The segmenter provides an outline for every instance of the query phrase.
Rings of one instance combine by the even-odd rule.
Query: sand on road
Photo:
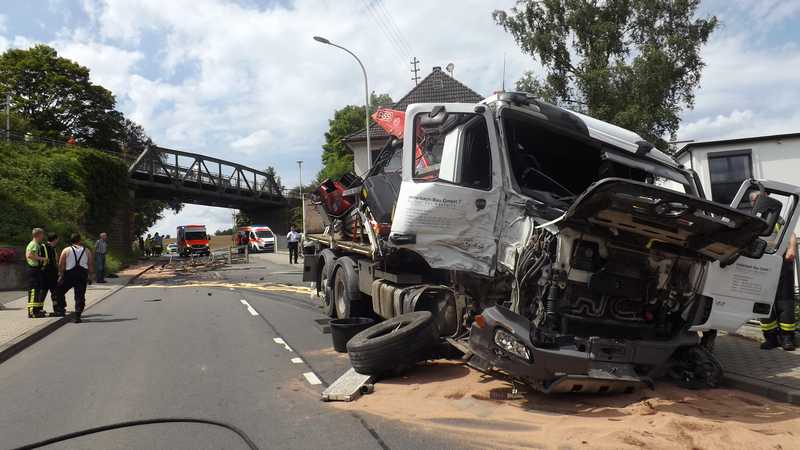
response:
[[[617,395],[566,394],[552,397],[531,391],[514,400],[509,382],[483,374],[457,362],[435,361],[420,366],[406,376],[383,380],[375,385],[375,392],[350,403],[334,403],[331,407],[372,414],[418,427],[427,432],[446,433],[482,448],[603,449],[800,449],[800,408],[731,389],[685,390],[663,381],[658,383],[656,390],[645,389],[631,394]]]

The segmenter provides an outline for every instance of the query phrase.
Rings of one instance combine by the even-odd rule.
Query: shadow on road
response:
[[[113,316],[108,314],[90,314],[82,316],[82,323],[111,323],[131,321],[138,320],[138,317],[122,318],[102,318]]]

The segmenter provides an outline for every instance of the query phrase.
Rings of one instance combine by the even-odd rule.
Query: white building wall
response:
[[[353,152],[354,168],[354,173],[359,176],[363,176],[367,172],[369,164],[367,157],[366,142],[348,142],[347,145]],[[377,139],[370,142],[373,153],[377,150],[380,150],[386,143],[386,139]]]
[[[766,179],[800,185],[800,138],[786,138],[784,139],[768,139],[761,141],[755,141],[714,145],[706,145],[692,149],[678,158],[679,162],[685,166],[691,168],[698,173],[705,193],[710,197],[711,189],[707,154],[717,152],[751,150],[753,176],[758,179]]]
[[[720,152],[750,150],[753,176],[757,179],[764,179],[800,185],[800,137],[779,139],[767,138],[761,141],[754,141],[734,143],[721,143],[717,145],[708,144],[698,148],[694,148],[679,157],[678,161],[686,167],[691,168],[698,173],[704,191],[707,197],[711,198],[711,191],[708,161],[708,154]],[[800,223],[794,232],[800,235]]]

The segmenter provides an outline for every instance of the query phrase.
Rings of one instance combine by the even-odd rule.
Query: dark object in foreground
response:
[[[347,353],[347,344],[351,338],[360,332],[370,327],[374,324],[374,320],[370,318],[356,317],[351,318],[330,320],[330,327],[333,346],[336,351],[340,353]]]
[[[398,316],[379,323],[355,335],[347,344],[347,349],[352,367],[359,373],[367,375],[381,375],[398,370],[409,367],[423,358],[427,351],[436,341],[438,333],[431,313],[427,311],[417,311]]]

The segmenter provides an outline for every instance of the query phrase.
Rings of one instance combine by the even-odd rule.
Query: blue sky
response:
[[[510,8],[514,0],[451,0],[447,1],[359,0],[230,0],[5,0],[0,3],[0,50],[42,42],[54,46],[60,53],[90,68],[94,80],[115,92],[120,110],[143,126],[158,144],[229,159],[256,167],[275,166],[287,185],[298,183],[296,160],[303,159],[305,180],[319,171],[322,137],[334,109],[350,103],[358,103],[363,96],[359,69],[347,54],[311,41],[316,33],[348,46],[362,58],[370,75],[371,89],[398,98],[411,88],[408,59],[412,55],[420,58],[423,76],[433,67],[455,63],[455,77],[485,95],[500,87],[503,54],[508,55],[507,80],[512,82],[533,65],[532,59],[520,53],[512,39],[491,21],[490,10]],[[708,139],[800,130],[800,92],[797,88],[800,77],[800,0],[706,0],[701,12],[718,16],[723,23],[702,52],[707,64],[693,110],[685,112],[679,138]],[[230,211],[189,205],[178,217],[171,215],[154,228],[169,234],[179,222],[205,221],[212,230],[229,224]],[[391,18],[401,36],[385,34],[385,25]]]

